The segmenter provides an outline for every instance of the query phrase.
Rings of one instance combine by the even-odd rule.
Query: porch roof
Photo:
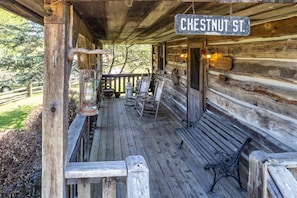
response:
[[[93,34],[94,38],[102,42],[107,42],[127,44],[136,43],[146,43],[150,44],[163,42],[174,39],[181,38],[181,35],[176,35],[174,28],[174,18],[176,14],[181,14],[185,13],[189,14],[212,15],[230,15],[230,11],[234,16],[245,16],[250,17],[252,26],[286,18],[296,16],[297,10],[295,3],[259,3],[255,0],[245,1],[234,1],[231,3],[223,0],[213,1],[207,0],[203,2],[199,1],[193,3],[193,0],[164,0],[162,1],[152,0],[69,0],[68,1],[73,7],[75,11],[84,22]],[[46,5],[57,3],[60,1],[46,0],[0,0],[0,7],[4,8],[35,22],[43,25],[43,18],[51,13],[50,7]]]

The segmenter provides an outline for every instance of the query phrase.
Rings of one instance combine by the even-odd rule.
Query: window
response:
[[[200,48],[191,48],[190,51],[190,87],[194,89],[199,90],[200,69]]]
[[[161,45],[163,46],[158,46],[158,68],[159,70],[163,70],[165,65],[165,56],[166,58],[165,53],[165,45]]]

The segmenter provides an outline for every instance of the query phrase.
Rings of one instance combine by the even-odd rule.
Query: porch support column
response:
[[[64,177],[64,172],[66,160],[68,123],[68,83],[70,66],[67,58],[68,50],[68,38],[69,4],[63,1],[44,0],[44,6],[48,15],[44,19],[44,44],[45,48],[44,81],[42,125],[42,198],[59,198],[66,197],[66,183]]]

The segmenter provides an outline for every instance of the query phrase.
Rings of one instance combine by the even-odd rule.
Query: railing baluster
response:
[[[91,187],[89,179],[79,179],[78,182],[78,198],[90,198],[91,196]]]
[[[113,177],[104,177],[106,178],[102,178],[102,198],[115,198],[116,196],[116,179]]]
[[[118,92],[121,93],[122,91],[121,82],[121,78],[119,77],[117,77],[118,81]]]
[[[102,85],[102,87],[106,87],[109,84],[114,91],[116,92],[125,93],[125,87],[127,82],[131,82],[132,86],[135,88],[137,80],[139,80],[141,77],[142,76],[147,74],[103,74],[101,79]]]

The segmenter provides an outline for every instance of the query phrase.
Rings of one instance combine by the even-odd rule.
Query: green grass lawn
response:
[[[4,131],[10,129],[20,129],[23,127],[23,123],[26,118],[28,113],[35,107],[33,106],[26,105],[24,106],[19,106],[18,108],[8,111],[0,113],[0,131]]]
[[[35,107],[41,104],[42,104],[42,95],[37,95],[31,97],[20,100],[19,101],[8,104],[1,106],[0,107],[0,132],[2,132],[11,129],[21,129],[23,128],[23,124],[29,112]]]

